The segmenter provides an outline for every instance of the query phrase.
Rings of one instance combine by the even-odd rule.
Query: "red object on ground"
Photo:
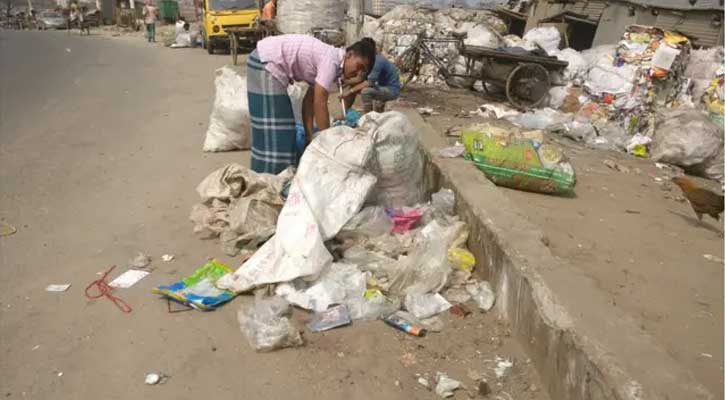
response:
[[[98,299],[102,297],[106,297],[111,301],[124,313],[130,313],[132,310],[131,306],[127,304],[124,300],[112,295],[113,288],[106,283],[106,279],[116,266],[114,265],[109,268],[103,275],[102,277],[90,283],[85,289],[85,294],[88,299]],[[95,286],[97,287],[98,293],[97,295],[93,295],[89,294],[89,290]]]

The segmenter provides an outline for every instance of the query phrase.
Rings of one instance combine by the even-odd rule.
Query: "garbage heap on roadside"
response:
[[[549,107],[507,116],[508,120],[528,129],[540,129],[558,133],[596,148],[623,150],[640,157],[651,157],[656,161],[675,164],[692,173],[716,180],[723,180],[723,115],[725,108],[723,49],[692,50],[688,38],[674,32],[666,32],[653,27],[629,26],[618,44],[601,46],[580,53],[571,49],[559,50],[553,37],[549,41],[547,32],[533,32],[544,28],[537,28],[527,33],[530,38],[522,42],[535,42],[549,54],[569,62],[569,66],[558,76],[554,76],[552,80],[560,85],[552,88],[549,94]],[[549,32],[555,33],[556,29],[549,26]],[[550,41],[552,48],[543,47]]]
[[[454,33],[458,34],[467,33],[464,44],[497,48],[500,44],[500,37],[506,33],[507,25],[491,11],[456,8],[443,9],[435,11],[416,7],[411,5],[399,5],[378,19],[366,16],[361,35],[372,37],[379,45],[381,52],[392,59],[397,58],[414,43],[420,34],[428,38],[448,36]],[[430,43],[434,54],[447,64],[452,72],[462,74],[466,72],[465,62],[454,43]],[[430,63],[423,63],[418,83],[429,85],[445,85],[438,72],[438,67]]]
[[[241,309],[238,315],[241,328],[252,346],[261,351],[303,344],[300,332],[289,317],[292,305],[311,312],[307,330],[314,332],[348,324],[355,320],[384,318],[387,323],[412,334],[443,330],[443,321],[435,316],[456,305],[472,301],[483,311],[490,310],[494,302],[493,290],[488,283],[476,280],[472,275],[476,262],[472,253],[465,248],[470,228],[455,213],[455,194],[445,188],[428,198],[423,189],[424,161],[416,129],[404,114],[392,111],[383,114],[371,113],[362,117],[358,128],[343,126],[332,127],[312,141],[305,152],[296,171],[287,170],[278,176],[255,173],[234,164],[214,172],[199,185],[202,204],[194,207],[191,217],[198,229],[229,234],[226,240],[246,249],[251,255],[236,272],[226,274],[214,282],[214,287],[236,293],[256,293],[254,303]]]

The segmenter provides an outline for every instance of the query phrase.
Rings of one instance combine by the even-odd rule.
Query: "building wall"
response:
[[[629,6],[621,3],[611,3],[604,10],[600,19],[598,28],[592,46],[595,47],[604,44],[608,44],[617,43],[621,38],[622,34],[627,26],[633,24],[638,23],[636,13],[634,16],[630,16]]]

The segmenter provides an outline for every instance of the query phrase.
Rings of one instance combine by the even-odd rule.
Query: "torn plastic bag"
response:
[[[588,93],[597,96],[601,96],[606,93],[615,94],[629,94],[633,89],[636,72],[635,68],[627,64],[618,67],[610,64],[600,64],[591,68],[588,74],[584,87]]]
[[[570,120],[570,117],[562,113],[550,108],[544,108],[530,112],[512,115],[504,117],[507,120],[523,128],[532,129],[544,130],[556,124],[563,124]]]
[[[370,272],[377,277],[388,276],[394,271],[397,260],[380,253],[368,250],[359,245],[355,245],[346,250],[343,254],[343,262],[357,265],[360,270],[364,272]]]
[[[434,208],[439,210],[449,215],[455,215],[455,195],[453,191],[449,189],[444,188],[431,195],[431,203]]]
[[[307,280],[315,280],[323,270],[332,263],[332,256],[326,248],[324,242],[336,236],[341,228],[359,211],[376,182],[375,177],[363,169],[369,160],[376,134],[375,126],[368,132],[341,126],[328,129],[311,142],[301,159],[297,172],[292,181],[287,199],[278,219],[275,235],[233,274],[228,275],[218,281],[220,286],[239,292],[247,291],[257,286],[270,283],[288,282],[301,277]]]
[[[374,151],[366,167],[379,179],[368,200],[368,204],[393,207],[412,206],[423,201],[423,157],[420,149],[417,129],[404,114],[396,111],[391,111],[381,114],[373,112],[365,115],[359,120],[359,126],[364,129],[369,130],[377,128],[377,138],[375,142]]]
[[[215,86],[216,90],[216,95],[203,148],[204,151],[211,152],[228,151],[242,149],[249,149],[251,135],[247,93],[246,76],[240,76],[232,67],[225,66],[216,70]]]
[[[492,308],[495,302],[495,294],[489,282],[487,281],[481,281],[478,285],[472,286],[467,286],[467,289],[472,296],[472,297],[479,307],[482,310],[487,312]]]
[[[452,305],[444,298],[440,294],[436,293],[434,294],[410,294],[406,295],[404,304],[406,309],[419,319],[427,319],[449,309]]]
[[[410,255],[399,261],[399,266],[391,278],[390,292],[397,295],[410,294],[423,294],[441,291],[446,285],[452,270],[447,254],[449,248],[466,241],[468,234],[467,225],[460,221],[444,228],[438,221],[432,221],[421,230],[422,239],[416,246]]]
[[[299,287],[308,285],[303,281],[296,281],[292,284],[280,284],[275,293],[293,304],[305,309],[320,312],[327,310],[332,304],[346,304],[348,299],[362,298],[366,289],[367,276],[354,265],[339,263],[333,263],[320,277],[317,281],[311,284],[305,289],[299,289]]]
[[[389,233],[393,230],[394,225],[393,221],[387,213],[384,207],[378,206],[368,206],[363,209],[346,223],[341,230],[338,237],[345,237],[361,235],[371,237],[375,237]]]
[[[302,346],[304,343],[298,329],[292,323],[289,318],[291,311],[289,304],[283,299],[276,297],[270,298],[256,298],[251,306],[246,307],[242,306],[237,316],[242,333],[246,336],[249,343],[255,350],[262,352],[275,350],[280,348]]]

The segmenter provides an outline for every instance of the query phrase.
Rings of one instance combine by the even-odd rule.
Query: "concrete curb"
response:
[[[471,225],[470,247],[497,293],[496,311],[510,322],[513,333],[521,343],[534,363],[553,400],[575,400],[714,399],[713,395],[663,349],[627,315],[612,305],[592,280],[564,261],[554,257],[549,250],[542,232],[526,220],[525,216],[473,164],[461,159],[445,159],[437,156],[437,150],[448,145],[444,139],[413,110],[400,110],[420,129],[422,146],[427,160],[426,186],[429,191],[448,186],[455,191],[458,211]]]

